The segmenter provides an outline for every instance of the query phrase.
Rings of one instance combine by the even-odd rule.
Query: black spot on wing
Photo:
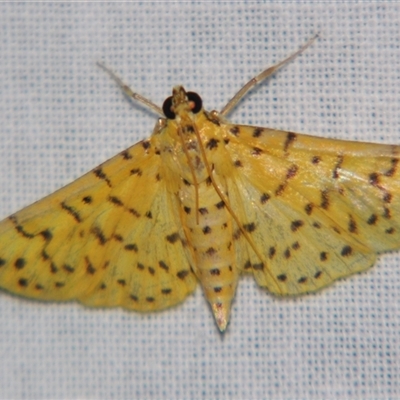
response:
[[[386,203],[391,203],[393,197],[391,193],[387,192],[386,191],[383,197],[383,201]]]
[[[263,193],[260,198],[260,200],[261,204],[265,204],[270,198],[270,195],[266,193]]]
[[[235,127],[230,128],[230,131],[233,135],[238,136],[240,131],[240,130],[238,126],[233,126]]]
[[[225,207],[225,205],[224,201],[221,200],[221,201],[216,204],[215,205],[217,209],[221,209]]]
[[[397,166],[399,162],[399,159],[392,159],[391,162],[391,168],[383,174],[388,177],[392,177],[396,172]]]
[[[15,216],[11,216],[8,218],[12,221],[17,232],[23,236],[23,237],[28,238],[30,239],[35,237],[35,235],[28,232],[24,230],[23,226],[18,224]]]
[[[179,240],[179,238],[180,238],[178,233],[176,232],[175,232],[171,234],[166,236],[166,240],[170,243],[173,244]]]
[[[322,275],[322,271],[318,270],[320,271],[318,271],[314,274],[314,278],[317,279]]]
[[[103,232],[100,227],[93,227],[91,230],[91,232],[98,240],[101,245],[104,245],[107,241],[107,240]]]
[[[139,168],[135,168],[130,171],[131,175],[137,175],[138,177],[142,176],[142,172],[143,173],[141,169]]]
[[[59,270],[57,266],[56,266],[54,262],[51,262],[50,265],[50,271],[52,274],[56,274]]]
[[[372,186],[379,187],[380,185],[380,181],[379,177],[380,177],[379,173],[373,172],[375,173],[371,173],[368,178],[369,178],[369,182]]]
[[[18,281],[18,285],[22,287],[27,287],[28,285],[28,280],[24,278],[20,278]]]
[[[81,216],[80,215],[78,211],[73,207],[68,205],[64,202],[61,203],[61,208],[64,210],[75,219],[78,223],[82,222]]]
[[[287,186],[286,182],[285,184],[280,184],[277,188],[275,192],[276,197],[277,196],[280,196],[284,191]]]
[[[19,268],[19,270],[24,268],[26,264],[26,260],[23,258],[17,258],[14,264],[14,265],[18,270]]]
[[[354,217],[350,214],[349,216],[348,229],[350,233],[357,233],[358,230],[356,221],[355,221]]]
[[[252,136],[256,138],[260,137],[262,134],[264,130],[265,129],[261,128],[258,127],[254,129]]]
[[[321,224],[318,222],[314,222],[313,225],[313,227],[317,229],[321,229]]]
[[[312,163],[315,164],[319,164],[321,160],[322,159],[318,156],[313,156],[311,160]]]
[[[51,231],[47,229],[40,232],[40,233],[46,241],[50,241],[51,240],[53,236],[51,232],[49,232]]]
[[[66,271],[66,272],[71,273],[75,272],[75,268],[72,267],[72,266],[68,264],[64,264],[62,268]]]
[[[150,296],[148,297],[146,297],[146,301],[150,303],[154,302],[155,300],[155,298]]]
[[[109,201],[113,204],[117,206],[123,206],[123,203],[118,197],[114,196],[109,196],[108,198],[108,202]]]
[[[252,266],[250,260],[247,260],[244,265],[244,269],[247,270],[251,268]]]
[[[277,279],[282,282],[285,282],[287,279],[287,275],[285,274],[281,274],[277,276]]]
[[[205,253],[209,256],[212,256],[216,254],[217,252],[217,250],[215,248],[211,247],[209,247],[206,251]]]
[[[142,143],[143,148],[146,150],[150,148],[151,146],[151,144],[149,140],[144,140]]]
[[[182,280],[183,280],[189,275],[190,271],[188,270],[182,270],[177,273],[177,277]]]
[[[287,135],[286,140],[284,144],[284,151],[286,152],[291,144],[296,140],[297,136],[296,134],[292,132],[288,132]]]
[[[293,165],[289,167],[287,171],[286,178],[286,179],[290,179],[294,177],[297,173],[298,171],[298,167],[295,165]]]
[[[88,257],[85,257],[86,267],[86,272],[91,275],[94,275],[96,272],[96,270],[92,263],[90,261]]]
[[[353,251],[351,247],[352,246],[347,245],[342,248],[341,255],[344,257],[349,256],[351,255]]]
[[[244,223],[243,228],[245,231],[250,233],[255,231],[256,229],[256,224],[253,222],[248,223],[250,224],[245,224]]]
[[[92,196],[87,195],[89,196],[84,196],[82,199],[82,201],[86,204],[91,204],[93,200]]]
[[[291,230],[294,232],[298,231],[300,227],[301,228],[304,225],[304,221],[300,220],[294,220],[296,221],[292,221],[291,226]]]
[[[293,250],[298,250],[300,247],[299,241],[298,243],[297,241],[293,243],[291,247],[292,247]]]
[[[338,179],[339,177],[339,171],[342,165],[344,159],[343,155],[338,155],[336,164],[332,173],[332,177],[335,179]]]
[[[258,147],[253,147],[251,151],[251,155],[256,156],[258,156],[262,154],[263,152],[264,151],[260,148]]]
[[[391,213],[389,209],[390,208],[384,207],[384,211],[383,216],[385,219],[391,219],[392,215],[391,217]]]
[[[45,260],[49,260],[50,258],[50,257],[47,252],[43,249],[41,253],[41,255],[44,261]]]
[[[308,203],[304,208],[305,211],[307,215],[311,215],[312,211],[313,211],[314,205],[313,203]]]
[[[120,153],[124,160],[128,160],[132,159],[132,155],[130,154],[128,150],[124,150],[126,151],[123,151]]]
[[[321,202],[320,206],[324,209],[328,209],[330,204],[330,203],[328,195],[328,190],[325,190],[321,191]]]
[[[130,213],[136,217],[140,217],[141,216],[139,212],[133,208],[131,208],[128,210],[129,212]]]
[[[142,272],[145,268],[144,265],[142,263],[138,262],[137,265],[137,269],[141,270]]]
[[[120,234],[114,234],[112,238],[119,242],[123,242],[124,239],[123,238]]]
[[[264,270],[264,263],[260,262],[262,263],[257,263],[253,264],[253,269],[256,271],[260,271]]]
[[[206,144],[206,148],[210,150],[218,147],[219,140],[214,138],[211,138]]]
[[[269,259],[273,259],[276,253],[276,248],[273,246],[272,245],[269,249]]]
[[[101,167],[99,167],[93,170],[93,174],[98,178],[105,181],[108,186],[111,187],[113,187],[112,186],[111,182]]]
[[[134,251],[136,254],[138,251],[138,249],[137,244],[133,243],[129,243],[124,246],[125,250],[130,251]]]
[[[212,230],[209,226],[206,226],[202,228],[203,235],[204,234],[210,234]]]
[[[164,261],[160,260],[159,263],[159,267],[167,272],[169,271],[169,267]]]

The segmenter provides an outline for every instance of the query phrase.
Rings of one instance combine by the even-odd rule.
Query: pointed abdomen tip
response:
[[[230,312],[230,305],[225,305],[221,303],[216,303],[212,304],[212,309],[214,316],[215,320],[220,331],[220,332],[224,332],[226,329],[229,322]]]

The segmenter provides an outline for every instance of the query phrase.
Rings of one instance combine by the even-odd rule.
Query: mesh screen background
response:
[[[357,3],[194,2],[68,3],[0,3],[0,183],[0,212],[2,218],[57,189],[151,133],[157,117],[142,106],[128,102],[107,75],[94,64],[103,60],[134,89],[160,105],[177,83],[201,94],[206,108],[219,110],[242,85],[264,68],[296,50],[317,31],[322,36],[308,51],[245,97],[228,119],[237,123],[271,127],[327,137],[400,144],[400,5],[395,2]],[[163,312],[143,315],[118,309],[94,310],[75,304],[40,303],[0,293],[0,399],[118,399],[122,398],[163,399],[296,399],[400,398],[400,252],[382,256],[372,270],[337,283],[317,294],[290,300],[276,299],[258,287],[251,276],[240,279],[228,332],[220,336],[200,288],[180,306]]]

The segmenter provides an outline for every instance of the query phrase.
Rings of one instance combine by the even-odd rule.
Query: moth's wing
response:
[[[400,248],[400,171],[399,158],[400,148],[396,146],[333,140],[273,130],[242,126],[237,127],[227,125],[225,134],[229,140],[226,146],[235,168],[228,186],[230,205],[247,231],[247,238],[243,235],[237,235],[237,254],[241,268],[253,272],[258,284],[277,294],[298,294],[317,290],[338,279],[369,268],[374,263],[377,253]]]
[[[69,300],[74,299],[91,306],[120,306],[141,311],[162,309],[181,301],[194,289],[196,282],[183,248],[183,232],[177,221],[175,201],[168,192],[161,162],[151,139],[137,144],[111,159],[67,186],[0,222],[0,287],[15,294],[45,300]]]

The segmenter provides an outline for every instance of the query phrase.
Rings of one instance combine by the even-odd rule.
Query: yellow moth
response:
[[[240,273],[251,273],[258,284],[276,295],[295,295],[316,291],[338,279],[366,269],[375,263],[377,254],[400,247],[400,146],[333,140],[271,129],[231,124],[224,118],[250,88],[291,60],[313,42],[314,38],[297,52],[280,63],[264,71],[245,85],[221,112],[204,110],[199,96],[178,85],[161,109],[132,91],[117,77],[107,70],[129,96],[143,102],[164,117],[157,122],[151,137],[129,148],[62,189],[3,220],[0,224],[0,287],[15,294],[43,300],[77,300],[88,306],[104,307],[117,306],[140,311],[160,310],[181,302],[196,286],[199,281],[221,331],[225,330],[229,321],[231,305]]]

